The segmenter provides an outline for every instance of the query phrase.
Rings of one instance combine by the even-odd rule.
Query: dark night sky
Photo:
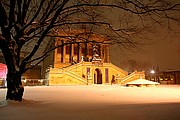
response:
[[[113,49],[111,53],[111,62],[116,65],[120,67],[124,65],[124,61],[126,61],[130,59],[132,59],[143,62],[148,62],[152,64],[152,66],[159,66],[159,69],[162,70],[172,69],[175,70],[180,70],[180,23],[175,22],[171,21],[170,21],[169,25],[168,23],[166,18],[164,21],[165,24],[161,25],[153,26],[154,28],[154,33],[147,33],[147,39],[151,39],[151,45],[144,46],[143,49],[146,52],[140,52],[130,53],[125,51],[124,54],[126,55],[122,55],[122,51],[121,51],[114,47],[112,47]],[[114,26],[118,25],[118,21],[119,22],[115,16],[114,18]],[[171,14],[174,15],[176,17],[180,18],[179,13],[179,12]],[[110,15],[112,19],[114,15],[117,16],[118,16],[117,12],[110,14]],[[168,25],[172,28],[171,30],[168,29]],[[145,39],[142,40],[146,40],[146,37]]]
[[[119,53],[112,52],[111,56],[112,62],[120,67],[121,67],[123,63],[122,61],[125,61],[129,59],[133,59],[138,61],[147,62],[151,63],[153,67],[154,66],[159,66],[160,70],[168,70],[166,69],[180,70],[180,30],[180,26],[176,26],[176,33],[172,32],[174,33],[169,34],[166,32],[157,32],[154,36],[152,35],[149,37],[153,38],[154,42],[152,45],[144,46],[144,48],[143,48],[145,52],[142,53],[140,52],[133,53],[127,54],[124,56],[117,54]]]

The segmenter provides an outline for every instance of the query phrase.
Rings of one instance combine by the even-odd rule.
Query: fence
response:
[[[0,88],[2,88],[6,87],[6,80],[1,78],[0,79]]]
[[[23,79],[22,82],[23,85],[26,86],[47,86],[48,84],[48,79]],[[7,87],[6,80],[0,79],[0,86],[1,88],[6,87]]]
[[[26,80],[22,80],[22,84],[25,86],[47,86],[48,84],[48,79],[24,79]]]

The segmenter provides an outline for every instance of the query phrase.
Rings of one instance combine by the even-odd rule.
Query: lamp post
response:
[[[150,71],[151,75],[151,81],[153,76],[154,76],[155,72],[154,70],[153,70]],[[155,78],[152,80],[155,81]]]

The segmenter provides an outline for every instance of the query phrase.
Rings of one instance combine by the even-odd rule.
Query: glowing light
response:
[[[6,79],[7,70],[7,66],[5,64],[1,63],[0,64],[0,78],[5,79]]]
[[[152,69],[150,73],[153,74],[156,72],[153,70]]]

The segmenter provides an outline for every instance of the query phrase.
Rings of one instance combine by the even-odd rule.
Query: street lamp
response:
[[[155,81],[154,77],[152,80],[152,78],[155,73],[155,71],[153,70],[150,71],[151,75],[151,80]]]
[[[153,74],[156,72],[153,70],[152,69],[150,73]]]

